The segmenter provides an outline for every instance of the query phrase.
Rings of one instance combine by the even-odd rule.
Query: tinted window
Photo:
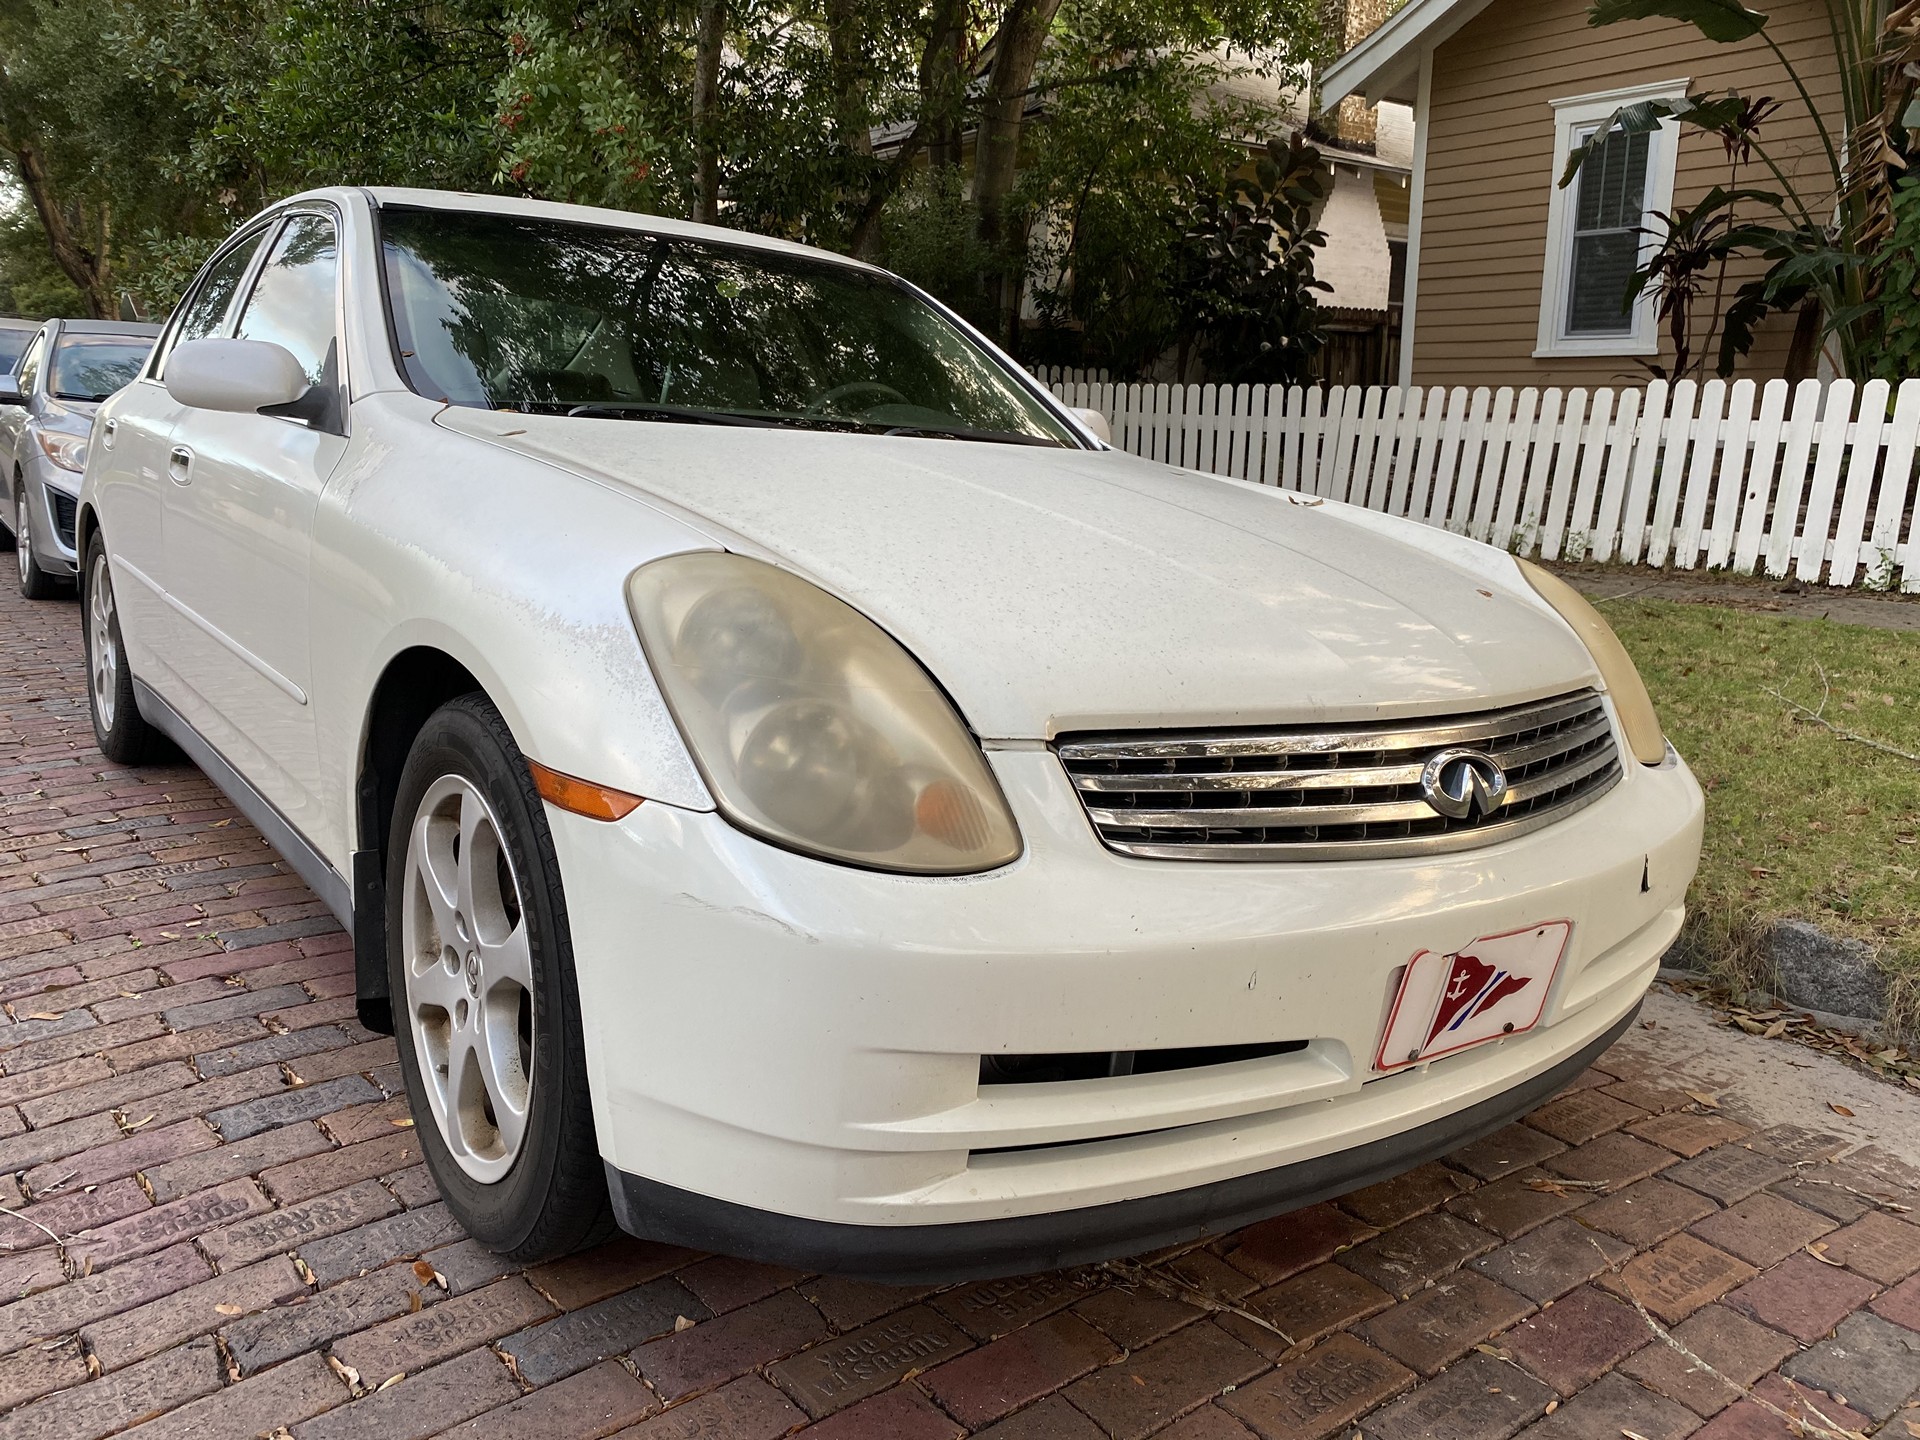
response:
[[[133,380],[152,350],[151,338],[107,335],[84,335],[65,334],[54,349],[48,389],[56,398],[76,400],[103,400]]]
[[[279,344],[296,356],[311,385],[321,383],[335,332],[335,280],[337,272],[337,248],[333,223],[315,215],[297,215],[288,221],[259,276],[235,330],[236,337]]]
[[[258,237],[251,237],[221,257],[205,275],[183,308],[168,346],[169,351],[176,345],[215,334],[221,326],[234,295],[258,246]]]
[[[897,281],[872,271],[802,255],[516,216],[388,209],[381,216],[395,332],[410,384],[421,394],[461,405],[652,419],[708,420],[856,431],[906,431],[1061,444],[1070,437],[1044,405],[950,321]]]
[[[0,329],[0,374],[16,374],[18,363],[34,333],[32,330]]]
[[[30,397],[34,389],[44,357],[45,347],[45,335],[43,331],[34,335],[31,343],[21,361],[17,379],[18,388],[22,394]]]

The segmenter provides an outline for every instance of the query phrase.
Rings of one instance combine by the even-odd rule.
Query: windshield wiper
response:
[[[766,428],[770,422],[726,412],[641,403],[611,402],[592,402],[570,406],[564,413],[569,417],[592,416],[759,428]]]
[[[887,427],[878,431],[881,435],[946,439],[1060,448],[1058,442],[1044,437],[1008,432],[972,429],[960,427],[948,428],[903,425]]]

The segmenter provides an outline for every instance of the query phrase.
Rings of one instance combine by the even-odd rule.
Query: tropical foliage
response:
[[[1769,16],[1736,0],[1592,0],[1588,21],[1594,26],[1657,18],[1687,23],[1715,44],[1755,44],[1770,51],[1792,89],[1790,101],[1736,91],[1625,106],[1573,155],[1561,183],[1569,185],[1589,155],[1614,134],[1648,133],[1669,122],[1717,135],[1726,147],[1731,178],[1693,206],[1655,217],[1654,247],[1635,279],[1635,291],[1657,283],[1678,374],[1703,370],[1710,357],[1724,376],[1754,344],[1757,326],[1770,314],[1793,311],[1799,317],[1788,365],[1790,379],[1810,373],[1820,342],[1831,340],[1841,369],[1857,375],[1883,368],[1891,323],[1903,312],[1914,319],[1915,298],[1889,295],[1887,282],[1900,263],[1895,249],[1896,195],[1920,126],[1920,0],[1823,0],[1839,62],[1839,115],[1831,115],[1817,103],[1805,75],[1768,31]],[[1787,102],[1801,109],[1817,137],[1818,158],[1810,170],[1791,173],[1762,141],[1762,124]],[[1727,292],[1726,280],[1734,262],[1758,259],[1762,272]],[[1742,170],[1756,163],[1766,172],[1766,185],[1742,185]],[[1703,315],[1699,306],[1710,283],[1714,305]],[[1704,320],[1707,340],[1695,344],[1694,327]]]
[[[9,0],[0,7],[0,164],[26,217],[0,233],[0,281],[22,303],[113,313],[124,294],[161,311],[210,245],[266,202],[317,183],[397,183],[496,191],[716,220],[898,263],[1005,340],[1021,339],[1022,297],[1033,298],[1044,329],[1036,343],[1084,362],[1138,368],[1179,334],[1186,220],[1199,193],[1221,194],[1248,153],[1240,136],[1278,134],[1278,116],[1219,85],[1230,69],[1253,67],[1272,82],[1300,82],[1320,40],[1318,0],[456,0]],[[48,263],[33,262],[24,232],[38,230]]]

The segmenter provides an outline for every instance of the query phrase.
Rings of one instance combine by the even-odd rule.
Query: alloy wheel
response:
[[[17,489],[15,520],[14,524],[17,562],[20,580],[23,586],[28,583],[32,572],[31,536],[26,489],[23,482]]]
[[[519,887],[497,817],[480,790],[463,776],[449,773],[428,787],[410,827],[401,916],[407,1014],[425,1092],[442,1138],[461,1169],[480,1183],[496,1183],[510,1170],[526,1138],[533,1070],[532,955]]]
[[[120,659],[115,631],[115,604],[106,556],[103,549],[95,558],[87,589],[87,614],[90,683],[95,712],[102,732],[111,732],[114,724]],[[23,558],[26,552],[23,542],[21,549]]]

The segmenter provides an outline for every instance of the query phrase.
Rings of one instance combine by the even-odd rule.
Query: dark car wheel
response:
[[[103,755],[119,764],[135,765],[176,758],[170,742],[139,713],[134,695],[132,674],[126,659],[108,558],[102,538],[96,530],[89,542],[82,574],[82,626],[90,708],[96,741]]]
[[[27,487],[24,479],[17,477],[14,492],[15,501],[13,518],[20,592],[25,598],[36,601],[51,599],[64,592],[65,584],[61,579],[41,568],[32,545],[32,534]]]
[[[397,1044],[424,1157],[450,1210],[486,1246],[523,1264],[564,1254],[614,1233],[604,1171],[595,1138],[565,904],[549,828],[524,757],[494,705],[477,693],[452,701],[431,715],[413,744],[399,783],[387,861],[388,959]]]

